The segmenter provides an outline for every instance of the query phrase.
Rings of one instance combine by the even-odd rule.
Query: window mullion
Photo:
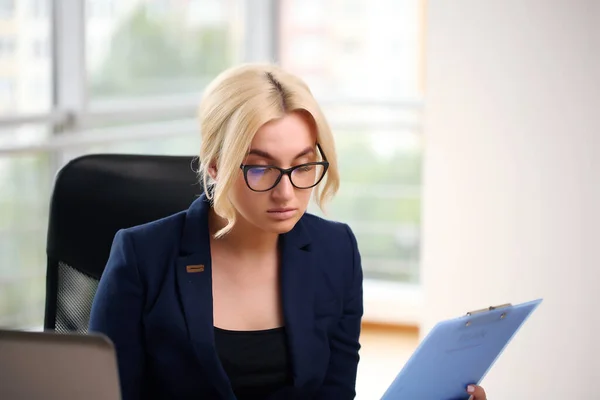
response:
[[[274,62],[278,61],[278,42],[279,0],[245,0],[245,11],[243,59],[244,62]]]
[[[85,44],[85,0],[54,0],[52,9],[53,63],[53,108],[61,112],[65,112],[67,116],[66,120],[54,126],[53,133],[56,134],[79,129],[80,119],[87,109],[88,98],[87,94]]]

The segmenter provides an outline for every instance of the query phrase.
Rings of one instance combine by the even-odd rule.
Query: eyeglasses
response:
[[[306,163],[294,166],[290,168],[286,169],[271,165],[240,165],[247,185],[252,191],[259,192],[266,192],[278,185],[284,175],[288,176],[292,185],[296,188],[301,189],[308,189],[317,185],[324,177],[329,165],[326,158],[319,145],[317,143],[317,147],[323,157],[323,161]]]

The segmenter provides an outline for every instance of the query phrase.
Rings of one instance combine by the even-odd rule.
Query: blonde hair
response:
[[[317,140],[329,163],[329,168],[326,176],[315,189],[314,198],[319,207],[324,211],[324,205],[339,189],[339,173],[333,136],[325,117],[307,85],[299,78],[274,65],[266,64],[245,64],[224,71],[211,82],[206,89],[199,108],[199,117],[202,141],[201,146],[199,175],[207,196],[211,201],[216,214],[228,220],[227,225],[216,233],[216,237],[223,236],[233,228],[236,218],[236,211],[228,196],[255,134],[261,126],[270,121],[281,118],[292,112],[303,112],[312,118],[317,135]],[[216,166],[218,173],[217,181],[213,180],[207,170],[212,166]]]

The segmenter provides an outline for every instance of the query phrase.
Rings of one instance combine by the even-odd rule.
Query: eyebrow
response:
[[[276,158],[267,152],[259,149],[251,149],[248,154],[249,155],[255,155],[266,159],[272,161],[277,161]],[[316,152],[312,146],[309,146],[299,153],[298,153],[294,159],[295,160],[306,155]]]

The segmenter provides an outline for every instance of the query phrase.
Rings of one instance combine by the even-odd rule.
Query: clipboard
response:
[[[440,322],[427,335],[388,388],[380,400],[398,400],[409,399],[432,400],[466,400],[470,397],[466,390],[467,384],[479,384],[523,324],[543,300],[539,299],[517,305],[505,304],[469,312],[465,316]]]

